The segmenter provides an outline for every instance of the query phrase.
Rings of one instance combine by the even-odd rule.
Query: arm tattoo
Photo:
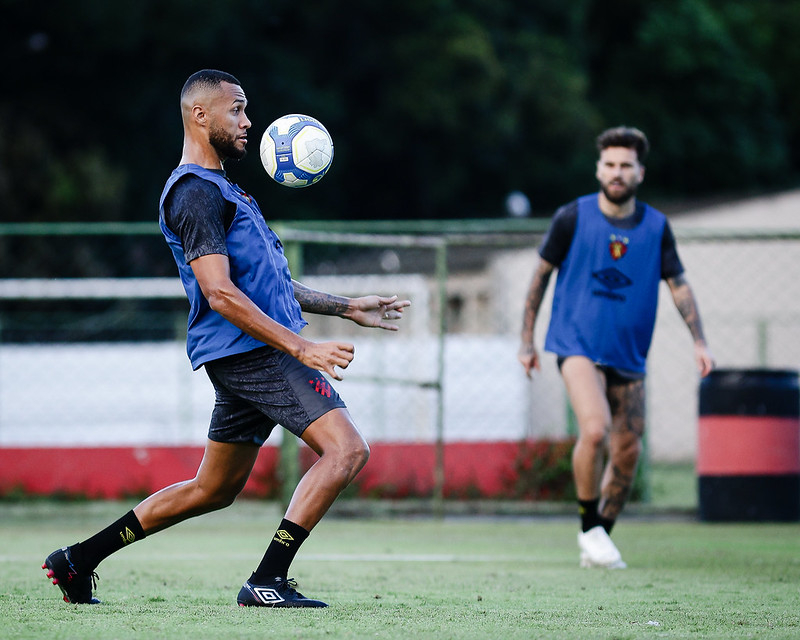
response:
[[[671,291],[676,307],[684,320],[695,342],[700,341],[705,341],[704,333],[696,301],[691,288],[685,277],[682,274],[671,278],[667,281]]]
[[[308,312],[322,315],[339,316],[343,316],[349,307],[349,299],[344,297],[317,291],[310,288],[298,282],[293,280],[294,292],[294,296],[300,305],[302,310]]]
[[[532,341],[533,337],[533,330],[537,314],[547,288],[554,267],[544,260],[541,260],[534,274],[530,284],[524,308],[523,322],[522,331],[523,341]]]

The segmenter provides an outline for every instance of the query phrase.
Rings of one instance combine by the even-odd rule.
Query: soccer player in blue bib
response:
[[[298,483],[283,520],[269,543],[262,560],[240,590],[236,601],[242,606],[289,607],[326,607],[326,603],[302,596],[288,576],[288,568],[303,541],[366,462],[370,451],[338,394],[321,372],[337,379],[354,357],[354,345],[337,341],[316,343],[299,336],[306,323],[300,311],[344,317],[362,326],[393,330],[409,301],[373,295],[353,299],[315,291],[292,279],[279,237],[269,228],[255,200],[229,180],[223,168],[224,161],[244,158],[251,124],[245,113],[247,101],[240,82],[230,74],[207,69],[189,76],[180,95],[185,140],[180,162],[167,181],[160,200],[160,226],[175,259],[190,304],[187,349],[193,369],[204,367],[216,391],[204,457],[194,478],[167,487],[147,498],[118,520],[85,541],[51,552],[42,567],[60,588],[67,603],[98,603],[92,592],[96,565],[115,551],[184,520],[230,505],[245,486],[261,446],[277,423],[302,440],[320,457]]]
[[[541,365],[534,343],[534,324],[552,272],[558,270],[545,349],[557,355],[557,361],[580,431],[571,457],[582,525],[578,538],[581,567],[625,568],[626,564],[609,535],[627,500],[633,482],[645,426],[645,365],[654,327],[660,280],[666,280],[675,305],[690,330],[700,376],[706,376],[715,364],[707,346],[695,297],[684,273],[668,221],[662,213],[636,199],[637,188],[643,181],[649,144],[645,135],[635,128],[619,127],[604,131],[597,139],[599,157],[595,171],[601,191],[578,198],[557,210],[539,251],[540,260],[534,273],[525,302],[519,359],[528,376]]]

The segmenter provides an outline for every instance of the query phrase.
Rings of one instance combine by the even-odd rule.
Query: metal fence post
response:
[[[442,239],[441,243],[436,248],[436,273],[439,311],[438,334],[438,353],[436,386],[437,390],[437,397],[435,457],[433,506],[435,514],[440,517],[444,516],[445,452],[444,425],[444,391],[445,357],[447,322],[447,306],[448,246],[446,240]]]

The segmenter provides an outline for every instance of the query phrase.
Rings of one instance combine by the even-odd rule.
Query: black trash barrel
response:
[[[699,482],[699,513],[702,521],[795,521],[800,519],[800,390],[798,386],[798,372],[793,370],[742,369],[718,369],[701,381],[699,395],[699,433],[697,463]]]

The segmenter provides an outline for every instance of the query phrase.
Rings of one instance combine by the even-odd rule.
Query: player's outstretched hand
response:
[[[303,351],[298,357],[301,362],[312,368],[323,372],[338,380],[342,380],[342,377],[335,368],[346,369],[354,357],[354,346],[348,343],[331,341],[319,343],[308,342]]]
[[[362,326],[379,328],[396,332],[400,328],[389,321],[402,319],[403,309],[411,304],[409,300],[398,300],[398,296],[384,297],[372,295],[352,299],[350,311],[344,316]]]

